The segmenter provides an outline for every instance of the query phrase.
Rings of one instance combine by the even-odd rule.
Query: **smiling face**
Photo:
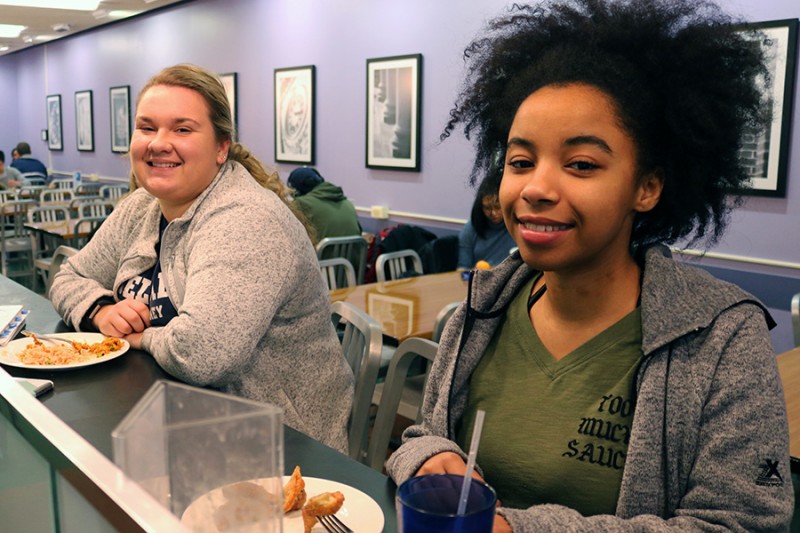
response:
[[[226,159],[230,141],[218,142],[210,117],[208,105],[198,92],[183,87],[156,85],[146,90],[138,102],[135,120],[135,129],[131,138],[130,153],[131,164],[138,183],[159,200],[162,211],[167,219],[171,220],[181,215],[211,182]]]
[[[613,267],[621,261],[631,261],[629,246],[635,212],[650,210],[658,203],[662,183],[656,176],[637,180],[636,147],[634,141],[622,126],[612,99],[600,90],[588,85],[572,84],[563,86],[547,86],[531,94],[518,109],[509,133],[504,172],[500,188],[500,200],[506,225],[517,244],[526,263],[543,271],[580,272]]]

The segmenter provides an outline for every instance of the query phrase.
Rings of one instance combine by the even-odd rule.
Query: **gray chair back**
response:
[[[349,422],[348,439],[349,456],[361,462],[366,462],[368,435],[370,423],[370,409],[372,397],[377,380],[381,357],[382,335],[380,325],[371,317],[351,304],[344,302],[335,302],[331,304],[333,324],[341,334],[341,341],[345,357],[353,373],[355,380],[354,398]]]
[[[57,189],[50,189],[42,191],[40,195],[40,203],[59,203],[68,205],[73,200],[73,192],[69,189]]]
[[[79,249],[85,246],[106,219],[107,217],[81,217],[76,221],[73,238],[71,243],[72,247]]]
[[[398,279],[404,272],[413,271],[419,274],[423,274],[423,268],[421,259],[418,253],[411,249],[407,249],[394,252],[383,253],[377,258],[376,267],[376,273],[377,281],[382,282]]]
[[[115,202],[115,201],[119,199],[124,195],[128,193],[128,185],[104,185],[99,188],[99,195],[104,198]]]
[[[448,304],[441,309],[435,318],[434,323],[431,340],[438,343],[440,339],[447,322],[461,303],[462,302],[453,302]]]
[[[332,259],[319,260],[319,264],[322,277],[326,284],[328,290],[351,287],[356,285],[356,276],[354,267],[347,259],[341,258],[330,258]]]
[[[80,217],[106,217],[110,215],[114,208],[114,204],[109,201],[98,200],[94,201],[84,202],[78,205],[78,212]]]
[[[365,238],[360,235],[340,237],[328,237],[321,240],[316,247],[317,255],[318,259],[322,260],[337,257],[345,258],[352,264],[356,272],[356,280],[357,284],[363,284],[366,267],[368,243]]]
[[[49,292],[55,275],[59,272],[61,265],[65,262],[67,258],[77,253],[79,250],[73,247],[63,245],[56,248],[56,249],[52,257],[49,267],[46,283],[45,294],[49,296]]]
[[[428,374],[413,377],[416,381],[416,387],[412,389],[405,388],[409,368],[412,362],[419,357],[426,359],[429,365],[435,358],[438,348],[438,344],[430,340],[412,337],[403,341],[396,349],[390,363],[386,377],[367,452],[367,464],[378,471],[382,471],[396,417],[405,393],[410,391],[414,397],[411,401],[417,413],[414,418],[419,421],[419,409]]]
[[[28,230],[25,226],[28,210],[37,204],[32,200],[14,200],[3,203],[0,209],[0,273],[7,277],[15,278],[24,277],[30,279],[32,288],[35,283],[35,276],[33,262],[33,244]]]

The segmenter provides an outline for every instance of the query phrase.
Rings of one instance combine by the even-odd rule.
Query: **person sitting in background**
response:
[[[308,167],[300,167],[291,172],[287,181],[288,185],[294,190],[294,203],[297,209],[303,213],[313,227],[316,241],[329,237],[337,237],[357,235],[361,235],[361,227],[353,205],[344,194],[342,188],[326,181],[315,168]]]
[[[501,263],[509,254],[516,244],[506,228],[500,206],[496,181],[486,177],[480,184],[471,211],[470,218],[459,233],[459,246],[458,269],[463,270],[473,269],[479,261],[485,261],[491,266],[495,266]]]
[[[500,150],[504,166],[498,193],[505,222],[519,249],[496,268],[471,272],[467,297],[447,323],[424,390],[421,424],[409,427],[385,468],[398,485],[413,476],[446,473],[464,476],[472,428],[479,412],[485,412],[475,473],[494,488],[500,501],[493,532],[545,532],[788,531],[794,509],[786,405],[769,331],[776,324],[754,295],[673,258],[667,244],[714,244],[723,233],[736,200],[729,194],[749,183],[749,172],[738,153],[747,132],[769,120],[760,82],[769,64],[757,32],[748,30],[712,2],[693,0],[550,0],[529,6],[514,4],[507,16],[489,21],[490,30],[467,47],[469,77],[451,113],[445,135],[462,125],[477,149],[471,176],[483,176]]]
[[[342,452],[347,452],[347,426],[353,398],[353,378],[330,318],[330,302],[307,231],[289,207],[289,192],[275,172],[270,172],[242,145],[233,141],[233,123],[224,87],[216,75],[192,64],[168,67],[149,80],[139,94],[129,156],[137,188],[121,202],[86,246],[70,259],[53,280],[50,297],[56,309],[71,327],[126,339],[133,348],[148,351],[165,371],[184,382],[280,406],[288,425]]]
[[[23,177],[17,169],[9,165],[5,165],[5,156],[4,152],[0,150],[0,189],[16,188],[23,184]]]
[[[43,163],[31,155],[31,150],[30,145],[26,142],[19,142],[15,149],[20,156],[11,162],[10,166],[16,168],[20,173],[24,174],[33,172],[42,174],[46,179],[48,175],[47,169]]]

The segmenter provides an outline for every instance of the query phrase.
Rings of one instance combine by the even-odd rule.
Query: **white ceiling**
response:
[[[147,11],[182,2],[187,0],[101,0],[96,12],[63,9],[31,8],[0,6],[0,24],[15,24],[27,26],[22,32],[18,38],[8,38],[0,37],[0,55],[8,54],[26,48],[68,36],[95,27],[120,20],[107,16],[113,11],[129,11],[135,14],[140,14]],[[26,37],[36,38],[38,36],[48,36],[54,39],[25,42]],[[70,25],[68,30],[59,32],[53,29],[57,25]],[[10,47],[6,50],[1,50],[6,46]]]

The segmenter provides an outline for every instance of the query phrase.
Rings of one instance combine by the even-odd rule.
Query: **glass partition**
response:
[[[55,532],[88,531],[104,532],[145,530],[150,531],[180,531],[185,530],[171,513],[134,482],[128,479],[121,470],[53,414],[4,371],[0,368],[0,515],[2,519],[2,530]]]

